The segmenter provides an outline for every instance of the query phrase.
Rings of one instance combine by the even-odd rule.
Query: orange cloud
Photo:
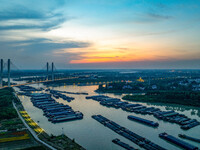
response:
[[[104,51],[96,52],[97,51],[93,52],[87,53],[80,55],[81,56],[80,59],[76,60],[71,60],[70,62],[71,64],[88,63],[97,63],[114,62],[123,62],[134,61],[147,60],[154,59],[147,55],[142,55],[140,52],[139,54],[132,52],[134,51],[120,51],[106,50],[108,51],[102,50]]]

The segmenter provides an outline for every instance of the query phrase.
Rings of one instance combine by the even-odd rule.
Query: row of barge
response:
[[[116,98],[112,98],[107,96],[101,95],[98,95],[94,96],[87,96],[86,99],[92,99],[99,102],[101,105],[109,107],[120,108],[125,111],[132,112],[145,115],[146,114],[152,115],[158,119],[161,120],[173,123],[175,123],[181,126],[181,129],[187,130],[199,125],[200,125],[200,121],[199,123],[196,119],[193,119],[189,118],[183,114],[178,113],[174,111],[163,111],[158,108],[152,107],[143,106],[142,104],[135,104],[122,101],[120,99]]]
[[[67,121],[81,119],[83,118],[83,114],[82,113],[78,111],[74,111],[69,105],[65,105],[61,103],[59,103],[52,98],[50,94],[43,93],[36,94],[34,94],[31,96],[31,100],[34,106],[39,108],[43,110],[44,114],[48,119],[50,121],[53,123],[55,123]]]
[[[199,150],[198,147],[192,145],[186,142],[175,137],[164,132],[165,133],[161,133],[160,132],[159,137],[165,140],[178,146],[186,150]]]
[[[72,94],[77,95],[88,95],[88,93],[84,92],[71,92],[65,91],[53,90],[54,91],[60,93]],[[46,91],[50,91],[49,87],[48,89],[47,87]]]
[[[44,114],[48,119],[50,121],[53,123],[55,123],[73,120],[81,119],[83,118],[83,114],[82,113],[78,111],[74,111],[69,105],[65,105],[56,101],[51,97],[52,95],[57,98],[62,98],[69,101],[73,100],[74,98],[66,96],[67,95],[62,94],[57,91],[53,90],[47,90],[45,91],[49,91],[50,94],[44,93],[32,93],[30,92],[36,91],[40,91],[35,88],[30,86],[26,86],[22,85],[17,87],[23,92],[19,92],[19,94],[27,96],[29,96],[31,101],[35,107],[37,107],[43,110]]]
[[[63,93],[69,94],[82,95],[88,95],[88,93],[84,92],[74,92],[62,91],[58,91],[57,89],[58,92]]]
[[[112,130],[118,134],[128,139],[134,143],[145,149],[150,150],[164,150],[166,149],[162,147],[141,136],[137,134],[122,126],[121,126],[115,122],[110,120],[105,117],[104,117],[101,115],[94,115],[91,117],[105,126]]]
[[[21,85],[20,86],[16,86],[21,90],[19,91],[28,92],[37,91],[41,91],[43,89],[37,89],[33,87],[29,86]]]
[[[115,138],[117,139],[113,139],[112,142],[126,149],[127,150],[138,150],[129,145],[121,141],[119,140],[121,139]]]
[[[130,120],[138,122],[146,125],[154,127],[158,127],[160,125],[156,122],[155,122],[145,119],[131,115],[130,114],[127,118]]]
[[[46,89],[45,91],[47,92],[48,90],[51,95],[52,93],[52,96],[56,98],[56,99],[61,98],[64,100],[68,101],[69,102],[70,102],[75,99],[72,97],[67,96],[63,94],[56,90],[54,90]]]

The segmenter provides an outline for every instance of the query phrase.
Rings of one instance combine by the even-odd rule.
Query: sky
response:
[[[45,66],[46,62],[54,62],[56,67],[60,69],[155,69],[200,69],[200,0],[9,0],[0,0],[0,58],[5,61],[9,58],[17,67],[25,69],[39,69]]]

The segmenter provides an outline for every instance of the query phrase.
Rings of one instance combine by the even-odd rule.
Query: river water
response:
[[[166,122],[157,119],[151,115],[143,115],[132,113],[127,112],[120,109],[110,108],[100,105],[97,101],[85,99],[86,95],[65,94],[76,98],[70,103],[61,99],[55,99],[59,102],[71,106],[75,111],[79,111],[84,114],[84,118],[81,120],[79,120],[54,124],[48,121],[48,119],[43,115],[43,111],[33,106],[29,98],[25,96],[19,96],[22,102],[25,109],[34,121],[38,122],[39,126],[45,130],[48,134],[59,135],[63,133],[81,145],[85,148],[89,150],[118,150],[123,149],[111,142],[113,139],[118,138],[124,142],[136,148],[142,149],[127,139],[119,135],[113,131],[91,118],[91,116],[96,114],[100,114],[142,136],[147,138],[152,141],[170,150],[178,150],[181,149],[159,138],[158,135],[159,133],[166,132],[177,137],[180,133],[200,138],[200,126],[195,127],[187,131],[182,130],[179,125]],[[195,107],[191,107],[176,105],[170,105],[152,104],[142,103],[143,105],[156,107],[162,110],[174,110],[177,112],[187,115],[188,117],[196,119],[200,122],[200,108]],[[93,91],[98,88],[95,84],[94,86],[71,86],[49,87],[56,90],[72,92],[86,92],[90,95],[98,95]],[[135,122],[128,120],[127,116],[131,114],[154,121],[159,123],[159,128],[154,128]],[[112,97],[121,98],[123,95],[103,94]],[[200,144],[186,140],[184,141],[200,147]],[[34,87],[45,87],[41,84],[35,84]]]

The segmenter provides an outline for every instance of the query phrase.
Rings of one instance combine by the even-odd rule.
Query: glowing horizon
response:
[[[0,49],[2,58],[12,58],[17,64],[22,64],[25,68],[31,66],[36,67],[45,62],[51,60],[63,68],[71,66],[78,68],[96,68],[96,63],[100,69],[104,67],[117,68],[119,63],[123,64],[122,68],[145,68],[149,63],[148,68],[200,68],[196,65],[200,62],[200,32],[199,28],[200,24],[200,1],[196,0],[192,1],[186,1],[170,0],[166,2],[157,0],[149,1],[129,0],[109,1],[103,0],[100,2],[96,0],[91,1],[87,0],[82,1],[78,0],[70,1],[61,0],[57,1],[56,0],[48,1],[47,0],[35,2],[22,0],[10,2],[5,0],[2,0],[0,15],[0,38]],[[105,63],[109,66],[101,65]]]

